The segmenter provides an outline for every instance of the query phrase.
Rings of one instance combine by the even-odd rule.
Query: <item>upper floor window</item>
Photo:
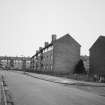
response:
[[[50,59],[52,60],[53,59],[53,55],[51,53]]]

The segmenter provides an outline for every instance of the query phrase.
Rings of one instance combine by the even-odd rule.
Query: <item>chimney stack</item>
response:
[[[52,37],[52,42],[54,42],[55,41],[57,36],[55,35],[57,34],[53,34]]]
[[[45,47],[46,47],[50,44],[48,42],[45,42]]]
[[[36,53],[38,53],[38,50],[36,50]]]
[[[39,47],[39,51],[43,50],[42,49],[42,47]]]

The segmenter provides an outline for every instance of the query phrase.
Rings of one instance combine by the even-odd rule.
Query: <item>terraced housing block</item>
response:
[[[31,61],[32,66],[31,66],[33,71],[42,72],[46,72],[58,74],[64,74],[73,73],[73,71],[75,67],[75,66],[78,62],[80,59],[80,47],[81,47],[79,43],[72,38],[69,34],[67,34],[62,37],[58,39],[56,39],[56,35],[52,35],[52,40],[50,44],[46,43],[45,44],[44,48],[40,47],[38,52],[37,50],[36,53],[31,59],[32,63]]]

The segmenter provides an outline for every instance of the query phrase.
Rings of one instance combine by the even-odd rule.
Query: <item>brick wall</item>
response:
[[[76,64],[77,64],[80,59],[80,45],[77,44],[72,38],[67,35],[65,36],[62,38],[61,38],[54,43],[54,72],[58,73],[59,74],[63,74],[72,73],[74,69]]]
[[[105,38],[103,39],[98,38],[100,39],[98,40],[97,40],[93,47],[90,49],[90,74],[96,74],[101,75],[105,75]]]

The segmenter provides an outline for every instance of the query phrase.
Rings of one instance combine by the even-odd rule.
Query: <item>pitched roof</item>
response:
[[[53,42],[49,43],[47,46],[42,48],[41,50],[43,50],[53,45],[54,42],[55,44],[55,42],[60,40],[61,39],[66,37],[71,39],[75,42],[77,46],[81,47],[81,45],[72,37],[70,36],[72,35],[67,34],[57,39]],[[40,54],[40,51],[38,52],[34,55],[33,54],[32,58],[38,54],[39,52]]]
[[[95,48],[96,43],[98,43],[100,41],[104,41],[105,43],[105,36],[100,35],[97,39],[93,44],[89,50],[91,50],[94,46]]]
[[[81,45],[69,34],[67,34],[63,36],[56,40],[57,41],[61,39],[66,37],[73,40],[76,44],[77,46],[81,47]]]

